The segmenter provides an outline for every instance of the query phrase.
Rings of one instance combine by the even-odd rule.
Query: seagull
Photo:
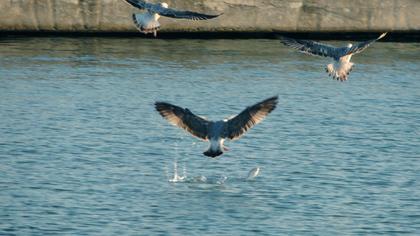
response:
[[[324,44],[317,42],[309,40],[302,40],[284,37],[282,36],[279,37],[280,41],[285,45],[289,46],[300,51],[300,52],[312,55],[328,57],[332,57],[334,60],[334,62],[327,65],[325,69],[328,74],[337,80],[344,81],[348,79],[348,75],[352,70],[354,63],[350,62],[351,57],[355,54],[361,52],[369,46],[374,42],[384,37],[388,33],[382,33],[378,38],[366,41],[361,42],[354,45],[350,43],[345,47],[335,47],[331,45]]]
[[[164,118],[170,123],[184,129],[194,136],[205,141],[209,141],[210,143],[208,150],[202,153],[205,155],[213,158],[223,154],[223,151],[229,151],[223,144],[226,139],[234,140],[238,139],[253,126],[261,122],[269,113],[275,109],[278,102],[278,96],[274,96],[248,107],[237,115],[231,118],[218,121],[210,121],[203,117],[198,116],[192,113],[189,109],[180,107],[164,102],[155,102],[155,108],[160,114]]]
[[[169,8],[167,3],[161,3],[155,4],[140,0],[125,0],[125,1],[136,8],[148,10],[144,13],[133,14],[132,18],[135,24],[139,31],[145,34],[149,33],[153,33],[155,38],[157,36],[157,32],[160,28],[160,24],[158,20],[160,16],[164,16],[174,18],[180,18],[194,20],[205,20],[214,18],[219,16],[222,14],[214,15],[210,15],[188,11],[181,11]]]

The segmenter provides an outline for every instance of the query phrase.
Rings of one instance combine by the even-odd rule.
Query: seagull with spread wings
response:
[[[196,115],[186,108],[185,109],[165,102],[156,102],[155,107],[162,117],[169,121],[172,124],[184,129],[196,137],[205,141],[209,141],[210,143],[209,149],[202,154],[213,158],[224,153],[222,152],[228,150],[223,144],[226,139],[234,140],[239,138],[252,127],[262,121],[269,113],[275,109],[278,102],[278,96],[274,96],[248,107],[240,113],[232,118],[219,121],[210,121],[202,117]]]
[[[388,33],[382,33],[378,38],[366,41],[360,42],[354,45],[349,44],[345,47],[335,47],[331,45],[324,44],[317,42],[309,40],[302,40],[290,38],[285,37],[281,36],[279,38],[283,44],[291,47],[298,50],[303,53],[319,56],[330,57],[334,59],[334,63],[328,64],[326,68],[326,72],[335,79],[342,81],[348,80],[348,76],[352,69],[355,64],[349,61],[353,55],[361,52],[369,46],[374,42],[384,37]]]
[[[160,28],[160,24],[158,20],[160,16],[164,16],[173,18],[177,18],[195,20],[205,20],[214,18],[219,16],[222,14],[214,15],[210,15],[188,11],[182,11],[169,8],[167,3],[161,3],[155,4],[140,0],[124,0],[129,4],[137,8],[146,10],[146,12],[144,13],[133,14],[132,17],[135,24],[139,30],[145,34],[149,33],[153,33],[156,38],[157,32]]]

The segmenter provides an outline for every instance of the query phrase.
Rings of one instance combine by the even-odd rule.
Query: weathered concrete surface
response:
[[[420,0],[263,0],[166,0],[170,7],[207,13],[225,13],[214,20],[204,21],[175,20],[168,18],[162,18],[162,31],[171,32],[189,31],[256,32],[286,31],[291,32],[341,32],[358,31],[362,32],[375,31],[420,31]],[[136,31],[131,19],[131,13],[138,11],[123,0],[0,0],[0,31],[34,31],[99,32],[132,32]],[[157,2],[160,0],[150,0],[150,2]]]

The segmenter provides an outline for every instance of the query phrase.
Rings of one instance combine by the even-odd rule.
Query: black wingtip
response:
[[[166,109],[171,106],[169,105],[171,104],[164,102],[156,101],[154,104],[156,110],[159,111]]]
[[[136,0],[125,0],[125,2],[134,7],[139,8],[140,8],[140,7]]]
[[[200,20],[206,20],[215,18],[220,16],[224,14],[222,13],[215,15],[210,15],[204,14],[203,13],[204,17],[199,19]]]
[[[264,100],[259,103],[261,106],[269,108],[268,109],[268,113],[272,112],[277,106],[278,102],[278,95],[271,97]]]
[[[288,37],[281,35],[277,35],[275,36],[283,45],[287,46],[291,46],[294,43],[299,42],[299,41],[293,38]]]
[[[268,98],[262,102],[267,102],[271,101],[275,103],[276,105],[278,102],[278,95],[274,95],[276,96],[273,96],[269,98]]]
[[[211,14],[212,18],[220,17],[218,16],[224,15],[223,11],[222,13],[216,15],[212,15]]]

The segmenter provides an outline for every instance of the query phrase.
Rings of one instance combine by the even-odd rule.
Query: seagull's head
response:
[[[353,46],[350,42],[348,45],[347,43],[347,47],[350,48]]]
[[[160,4],[162,6],[160,7],[167,8],[168,8],[168,4],[164,2]]]

